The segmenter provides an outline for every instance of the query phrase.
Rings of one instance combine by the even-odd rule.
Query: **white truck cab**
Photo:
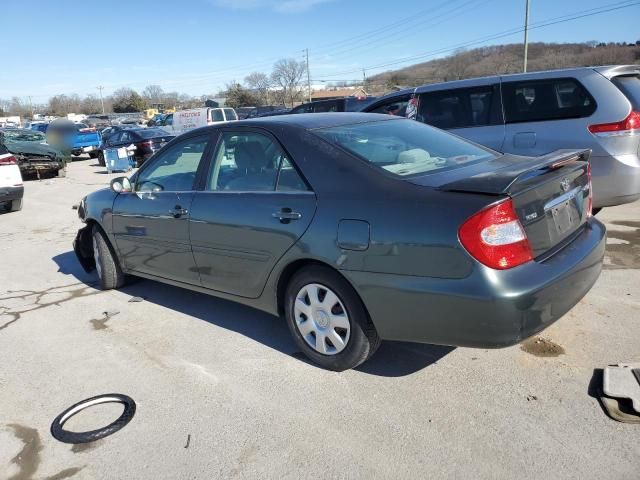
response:
[[[22,178],[16,157],[9,153],[5,146],[0,143],[0,206],[5,206],[11,211],[19,211],[22,207],[22,200],[24,191]]]
[[[161,128],[175,135],[179,135],[193,129],[219,123],[238,120],[237,114],[233,108],[208,108],[201,108],[177,111],[166,118]]]

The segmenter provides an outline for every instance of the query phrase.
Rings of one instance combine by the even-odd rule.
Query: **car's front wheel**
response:
[[[100,287],[104,290],[118,288],[125,284],[125,276],[121,269],[114,252],[110,246],[108,240],[102,230],[94,225],[92,236],[93,253],[97,275],[100,283]]]
[[[311,266],[301,270],[294,275],[288,285],[285,295],[285,314],[288,326],[297,345],[308,358],[322,367],[337,371],[341,371],[356,367],[369,358],[380,344],[380,340],[357,293],[345,279],[331,269],[321,266]]]

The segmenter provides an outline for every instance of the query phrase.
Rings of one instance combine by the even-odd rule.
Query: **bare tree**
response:
[[[149,103],[161,103],[163,99],[164,92],[161,86],[157,85],[149,85],[142,91],[142,95]]]
[[[244,78],[245,83],[250,89],[255,91],[259,98],[261,103],[266,105],[269,104],[269,90],[272,84],[271,80],[268,75],[260,72],[254,72]]]
[[[301,80],[306,68],[305,63],[290,58],[278,60],[274,65],[271,79],[274,85],[280,88],[284,103],[288,103],[293,107],[295,102],[301,98],[302,91],[301,84]]]

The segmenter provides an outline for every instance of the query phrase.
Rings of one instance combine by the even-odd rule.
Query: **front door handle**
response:
[[[282,208],[279,212],[275,212],[271,215],[275,218],[279,219],[281,223],[288,223],[292,220],[297,220],[302,217],[302,213],[292,211],[292,209],[288,208]]]
[[[179,218],[183,215],[186,215],[188,212],[188,210],[184,209],[179,205],[176,205],[173,209],[169,210],[169,213],[175,218]]]

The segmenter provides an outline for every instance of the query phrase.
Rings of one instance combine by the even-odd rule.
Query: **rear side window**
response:
[[[499,99],[497,93],[497,85],[478,88],[443,91],[421,94],[419,101],[419,112],[417,120],[442,129],[448,129],[483,126],[494,125],[502,123],[501,119]]]
[[[315,104],[313,109],[314,113],[335,112],[340,111],[339,105],[339,101],[337,99],[336,101],[322,102]]]
[[[576,79],[563,79],[554,79],[503,83],[503,101],[507,123],[527,122],[578,118],[590,116],[596,110],[596,102],[588,92]]]
[[[227,108],[224,109],[225,116],[227,121],[232,120],[236,120],[238,119],[236,113],[233,109]]]
[[[618,89],[621,90],[630,102],[634,110],[640,109],[640,75],[630,75],[628,76],[621,76],[615,77],[611,80]]]

